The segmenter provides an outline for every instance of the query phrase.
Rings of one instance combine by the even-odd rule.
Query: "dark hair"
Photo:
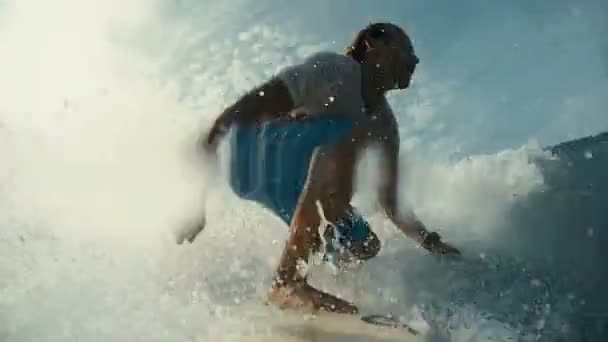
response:
[[[390,39],[390,35],[386,34],[387,27],[391,24],[383,23],[370,23],[369,25],[358,33],[353,42],[346,50],[346,55],[351,57],[357,61],[357,62],[362,63],[367,47],[366,43],[368,38],[375,40],[379,40],[387,43]]]

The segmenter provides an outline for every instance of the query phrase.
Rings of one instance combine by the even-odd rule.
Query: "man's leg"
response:
[[[329,294],[316,289],[307,284],[306,265],[311,251],[318,249],[320,242],[318,229],[321,219],[314,204],[309,203],[301,205],[297,210],[291,226],[288,240],[280,260],[271,296],[272,300],[281,306],[293,307],[312,306],[312,308],[341,313],[355,313],[359,310],[353,304]]]

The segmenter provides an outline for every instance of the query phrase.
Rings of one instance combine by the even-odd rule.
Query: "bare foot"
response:
[[[281,308],[322,310],[331,312],[351,314],[355,314],[359,311],[356,306],[346,301],[327,293],[320,291],[305,283],[292,286],[273,286],[269,297],[269,301]]]

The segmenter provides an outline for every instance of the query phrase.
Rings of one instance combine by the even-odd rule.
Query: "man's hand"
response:
[[[205,229],[206,219],[204,212],[201,218],[196,224],[194,224],[182,227],[182,229],[176,233],[175,240],[176,238],[176,243],[180,245],[187,241],[191,244],[202,230],[203,231],[204,227]]]
[[[217,148],[219,144],[221,139],[228,133],[229,128],[224,122],[216,121],[208,133],[200,138],[199,144],[204,152],[208,156],[215,156],[217,152]]]
[[[434,232],[424,233],[421,237],[421,246],[430,252],[435,255],[456,256],[460,256],[461,254],[459,250],[455,247],[442,241],[438,233]]]
[[[455,247],[447,243],[442,242],[440,241],[439,243],[432,247],[429,251],[435,255],[457,256],[461,256],[461,254],[459,250]]]

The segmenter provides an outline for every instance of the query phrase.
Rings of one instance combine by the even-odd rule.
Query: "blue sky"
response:
[[[372,20],[387,20],[400,24],[410,32],[422,61],[413,88],[407,92],[391,94],[391,100],[399,117],[406,147],[427,148],[449,153],[459,151],[464,153],[491,152],[524,144],[530,140],[537,140],[542,145],[555,143],[608,129],[608,116],[605,112],[608,90],[608,40],[602,33],[608,29],[608,7],[598,0],[579,1],[575,3],[564,1],[513,1],[507,2],[474,0],[465,3],[450,1],[384,1],[375,3],[359,1],[238,1],[227,3],[200,3],[188,0],[173,5],[166,11],[182,24],[188,23],[191,31],[201,35],[196,48],[219,42],[238,41],[238,35],[263,27],[270,34],[258,35],[257,42],[264,39],[262,52],[282,51],[284,57],[288,48],[308,46],[308,50],[325,49],[339,51],[348,44],[359,29]],[[260,67],[241,55],[239,61],[241,73],[259,74]],[[239,46],[227,44],[220,59],[225,63],[226,51]],[[265,76],[259,76],[245,86],[262,80]],[[190,61],[194,63],[193,50],[189,50]],[[281,64],[298,60],[283,58]],[[269,57],[266,62],[272,63],[277,57]]]

